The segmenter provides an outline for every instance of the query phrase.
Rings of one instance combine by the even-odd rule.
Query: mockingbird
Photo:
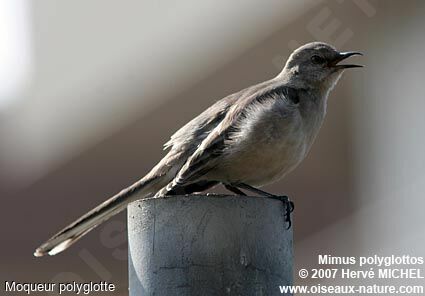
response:
[[[230,95],[218,101],[177,131],[165,145],[169,151],[161,161],[144,177],[98,206],[65,228],[35,250],[34,256],[53,255],[64,250],[98,225],[126,208],[130,202],[140,199],[190,193],[203,191],[221,183],[229,190],[237,194],[244,194],[241,189],[276,197],[256,188],[280,179],[295,168],[306,156],[317,134],[325,116],[328,95],[341,76],[344,69],[362,66],[350,64],[340,64],[339,62],[353,55],[362,55],[358,52],[338,52],[333,46],[320,42],[313,42],[300,47],[291,54],[281,72],[273,78]]]

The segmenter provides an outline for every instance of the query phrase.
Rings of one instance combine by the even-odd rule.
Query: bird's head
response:
[[[361,65],[349,64],[341,64],[340,62],[354,55],[363,55],[359,52],[355,52],[351,51],[347,52],[339,52],[332,46],[322,42],[313,42],[304,45],[295,50],[289,57],[283,70],[279,76],[285,79],[287,79],[288,83],[300,88],[320,88],[328,91],[331,90],[338,80],[345,69],[352,68],[362,67]]]

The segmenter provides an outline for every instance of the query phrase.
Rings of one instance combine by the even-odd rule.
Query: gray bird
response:
[[[220,183],[234,193],[243,194],[242,189],[273,196],[256,188],[280,179],[294,169],[306,156],[324,120],[328,96],[345,69],[359,67],[361,65],[339,64],[343,60],[354,55],[362,55],[358,52],[339,52],[332,46],[319,42],[313,42],[296,49],[289,57],[282,71],[275,77],[267,81],[251,86],[218,101],[177,131],[165,145],[169,152],[146,176],[101,204],[65,228],[35,250],[34,256],[53,255],[66,249],[95,227],[125,209],[127,205],[135,200],[204,191]]]

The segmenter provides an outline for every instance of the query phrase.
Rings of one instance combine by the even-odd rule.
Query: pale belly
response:
[[[243,145],[223,159],[222,163],[214,170],[217,176],[224,180],[218,180],[230,183],[235,183],[242,182],[254,186],[262,186],[278,180],[297,167],[304,158],[309,148],[309,144],[306,142],[305,137],[287,137],[284,139],[276,139],[269,141],[260,141]]]

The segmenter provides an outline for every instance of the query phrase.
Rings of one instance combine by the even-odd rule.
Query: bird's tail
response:
[[[123,190],[87,213],[52,237],[44,243],[34,252],[34,256],[39,257],[46,255],[46,254],[53,255],[57,254],[63,251],[73,244],[86,234],[104,221],[117,214],[126,208],[127,205],[133,201],[149,196],[151,194],[156,192],[158,185],[157,179],[155,178],[146,179],[144,178]]]

